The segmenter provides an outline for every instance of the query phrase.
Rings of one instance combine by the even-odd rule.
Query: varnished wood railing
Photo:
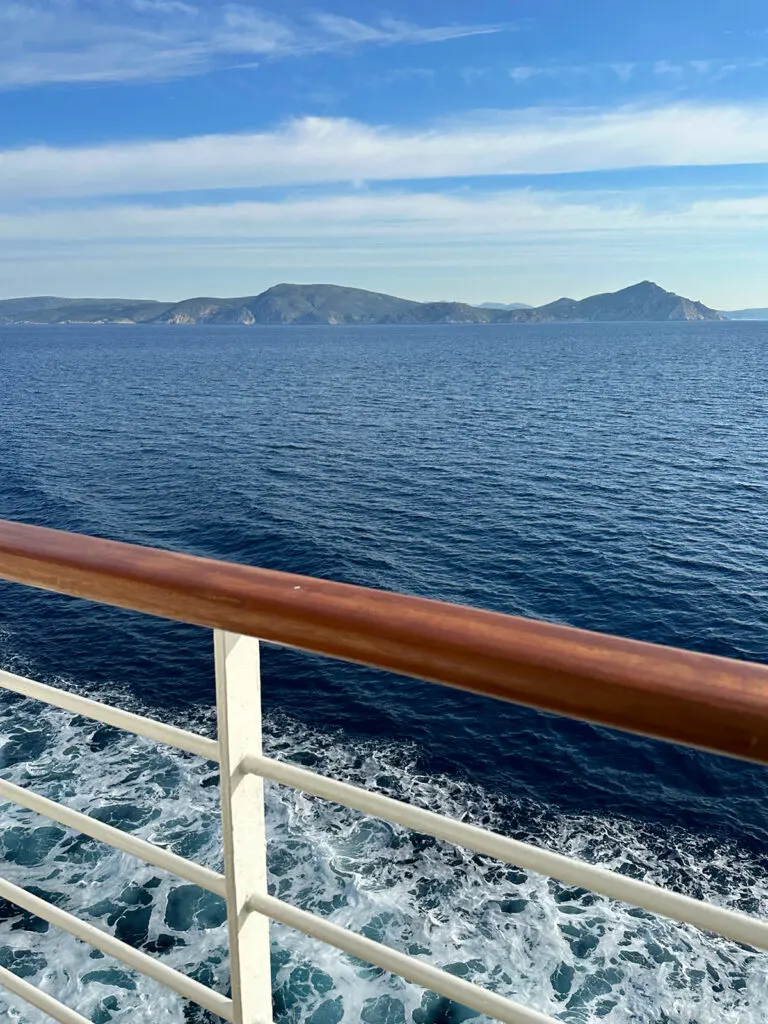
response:
[[[695,653],[502,614],[317,579],[195,557],[0,520],[0,578],[184,622],[231,631],[600,724],[768,764],[768,670],[766,666]]]

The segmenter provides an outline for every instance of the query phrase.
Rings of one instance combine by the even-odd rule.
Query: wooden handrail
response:
[[[592,722],[768,764],[768,666],[706,655],[487,611],[307,577],[212,560],[0,520],[0,578],[56,592],[184,622],[242,633],[277,643]]]

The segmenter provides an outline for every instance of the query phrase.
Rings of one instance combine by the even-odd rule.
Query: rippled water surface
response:
[[[0,328],[0,516],[483,606],[731,656],[768,660],[768,481],[766,439],[768,324],[703,324],[381,328]],[[270,752],[449,813],[753,913],[768,914],[768,790],[763,770],[277,649],[265,650],[263,672]],[[279,895],[571,1022],[702,1024],[762,1021],[768,1016],[768,957],[333,807],[272,786],[268,794],[271,886]],[[3,775],[215,867],[220,859],[215,766],[14,698],[0,698]],[[204,631],[0,584],[0,661],[4,667],[205,731],[213,730],[211,637]],[[222,906],[212,897],[20,809],[3,805],[0,850],[4,873],[224,992],[228,987]],[[452,1024],[478,1016],[275,926],[272,951],[276,1022]],[[97,1021],[204,1022],[210,1017],[8,904],[0,904],[0,960]],[[2,995],[0,1009],[13,1022],[43,1019]]]

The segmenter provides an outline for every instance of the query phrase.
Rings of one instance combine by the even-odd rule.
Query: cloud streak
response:
[[[768,106],[679,106],[643,110],[631,109],[563,114],[544,110],[530,110],[517,115],[414,130],[371,126],[345,119],[303,118],[268,133],[221,135],[76,148],[34,147],[0,152],[0,194],[8,200],[152,193],[374,181],[385,181],[563,173],[658,166],[732,165],[768,162]]]
[[[555,80],[568,83],[581,79],[606,80],[623,83],[658,80],[669,85],[699,85],[703,80],[718,81],[735,74],[763,70],[768,64],[768,57],[740,57],[732,59],[716,58],[673,61],[661,59],[652,62],[630,61],[596,62],[585,64],[554,63],[533,65],[517,65],[509,69],[509,77],[516,83],[522,86],[544,79]]]
[[[251,56],[273,59],[325,52],[341,52],[361,46],[378,46],[426,44],[501,31],[501,25],[450,25],[422,26],[390,18],[370,23],[326,13],[313,13],[297,21],[241,2],[206,6],[178,0],[137,0],[121,5],[106,3],[90,5],[78,0],[62,3],[55,0],[0,0],[0,89],[16,89],[54,83],[151,81],[200,74]]]
[[[482,195],[418,193],[395,193],[387,195],[353,195],[268,202],[241,202],[170,207],[156,204],[116,205],[95,209],[0,214],[0,239],[5,242],[66,241],[77,242],[146,240],[191,240],[235,244],[247,240],[270,246],[290,242],[318,241],[333,245],[364,241],[394,246],[441,245],[447,240],[482,244],[548,238],[547,244],[575,235],[593,238],[632,234],[634,238],[736,232],[763,235],[768,225],[768,193],[752,196],[679,196],[674,206],[655,209],[646,202],[647,194],[584,193],[576,194],[522,189]]]
[[[391,18],[382,18],[377,25],[373,25],[362,23],[352,18],[320,13],[314,16],[313,21],[332,38],[354,44],[370,43],[389,44],[399,43],[412,45],[423,43],[438,43],[473,35],[484,35],[496,33],[503,28],[499,25],[472,26],[460,25],[448,25],[431,28],[420,27],[404,21]]]

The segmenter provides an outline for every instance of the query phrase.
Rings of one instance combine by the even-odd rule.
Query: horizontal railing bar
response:
[[[186,880],[226,899],[226,888],[224,875],[188,860],[172,852],[70,808],[0,778],[0,797],[24,807],[150,864]]]
[[[228,1021],[233,1021],[232,1004],[231,1000],[112,936],[66,912],[5,879],[0,879],[0,896],[69,933],[184,997]]]
[[[314,653],[330,656],[585,720],[768,764],[768,667],[449,604],[15,523],[0,521],[0,578],[175,620],[240,633]]]
[[[0,967],[0,986],[8,990],[62,1024],[93,1024],[90,1020],[65,1005],[4,967]]]
[[[385,945],[362,936],[268,895],[256,894],[249,899],[248,906],[251,911],[259,913],[394,974],[473,1009],[491,1018],[511,1024],[557,1024],[553,1018],[515,1002]]]
[[[266,757],[251,755],[242,761],[242,770],[420,832],[514,865],[555,878],[567,884],[579,886],[648,911],[762,950],[768,950],[768,922],[691,898],[642,881],[473,826],[418,807]]]
[[[219,757],[218,744],[215,740],[148,718],[113,707],[0,669],[0,687],[24,696],[36,699],[53,706],[200,756],[218,763]]]

